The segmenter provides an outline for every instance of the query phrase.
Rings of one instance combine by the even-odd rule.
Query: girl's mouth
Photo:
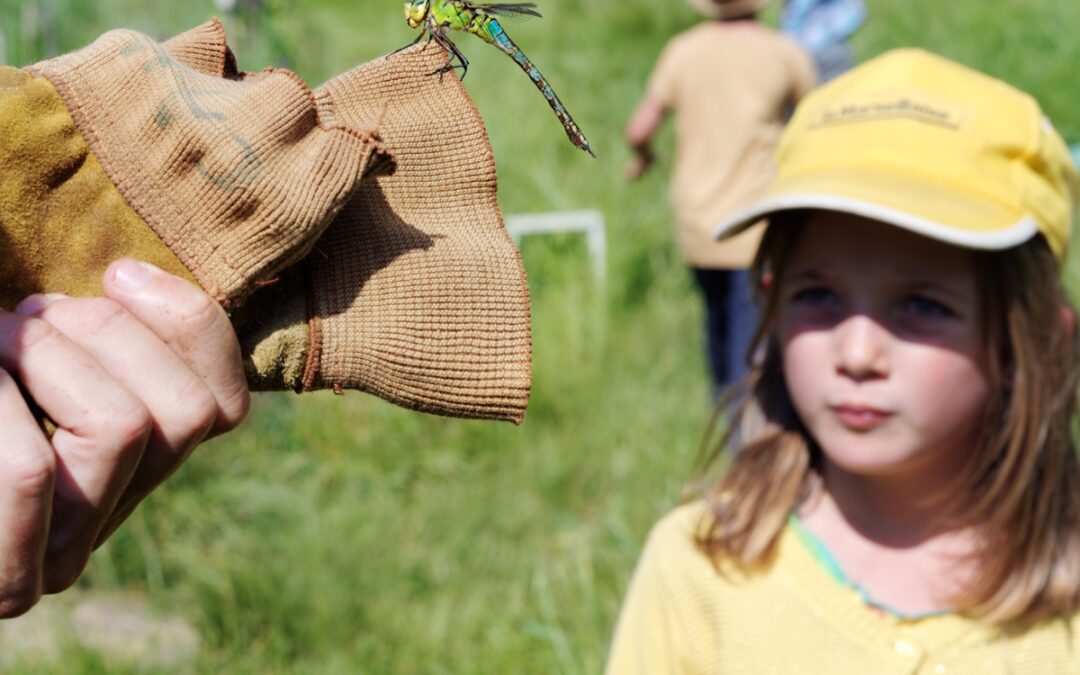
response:
[[[844,426],[854,431],[868,431],[886,422],[892,416],[892,412],[857,404],[841,404],[829,407]]]

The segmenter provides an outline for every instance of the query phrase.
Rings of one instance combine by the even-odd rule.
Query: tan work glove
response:
[[[248,376],[253,388],[356,388],[404,406],[442,414],[521,421],[528,395],[530,344],[527,289],[519,257],[503,227],[496,201],[493,161],[479,115],[456,79],[426,76],[446,57],[440,50],[419,48],[361,67],[325,84],[313,97],[293,75],[277,70],[253,75],[239,73],[216,20],[159,46],[138,34],[112,32],[84,51],[32,67],[50,82],[0,70],[0,165],[32,148],[72,146],[60,157],[30,153],[33,179],[19,183],[9,198],[0,179],[0,236],[19,241],[0,269],[4,307],[31,292],[92,293],[104,265],[121,254],[139,257],[175,273],[187,273],[227,306],[236,308],[254,288],[263,287],[232,317],[246,351]],[[28,99],[55,119],[50,137],[9,111]],[[140,54],[139,67],[123,69],[122,115],[98,72],[129,63]],[[188,134],[168,147],[154,134],[189,113]],[[263,87],[247,98],[228,98],[238,88]],[[278,106],[271,113],[251,116],[267,99]],[[239,128],[220,127],[235,115],[243,117]],[[283,271],[314,245],[314,251],[299,265]],[[156,98],[138,95],[139,86],[152,88]],[[340,209],[340,214],[317,244],[315,240]],[[158,92],[161,74],[174,88]],[[80,96],[94,101],[88,111]]]

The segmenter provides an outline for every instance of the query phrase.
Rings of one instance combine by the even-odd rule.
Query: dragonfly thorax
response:
[[[429,11],[430,0],[405,0],[404,9],[407,24],[412,28],[417,28],[422,25]]]

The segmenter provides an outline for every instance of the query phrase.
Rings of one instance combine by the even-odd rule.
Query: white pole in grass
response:
[[[606,240],[604,219],[601,212],[594,210],[581,211],[551,212],[506,216],[506,227],[515,244],[520,245],[521,239],[527,235],[550,234],[570,232],[581,232],[585,234],[587,247],[593,272],[599,286],[603,289],[606,283]]]
[[[1070,147],[1074,163],[1080,169],[1080,143],[1076,143],[1078,144],[1074,144]]]

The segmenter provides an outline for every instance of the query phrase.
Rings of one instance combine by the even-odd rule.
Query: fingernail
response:
[[[119,286],[128,290],[137,290],[145,286],[152,280],[157,268],[145,262],[128,259],[118,261],[114,268],[114,280]]]
[[[24,315],[35,315],[41,311],[50,304],[58,300],[69,297],[61,293],[46,293],[44,294],[36,294],[28,296],[21,301],[15,309],[16,313]]]

